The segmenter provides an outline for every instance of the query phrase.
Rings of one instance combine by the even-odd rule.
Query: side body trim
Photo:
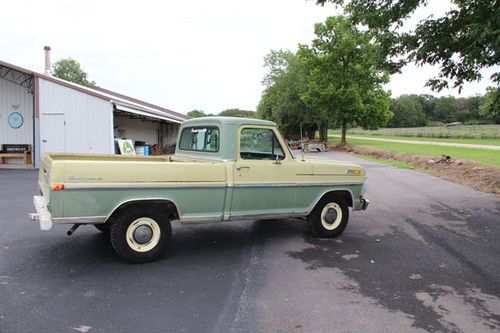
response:
[[[63,224],[100,224],[105,222],[106,218],[106,216],[87,216],[83,217],[70,217],[54,218],[52,219],[54,223]]]
[[[345,186],[360,185],[363,183],[342,183],[336,182],[338,183],[256,183],[234,184],[234,187],[240,187],[238,188],[245,187],[313,187],[336,186]],[[337,190],[336,188],[331,191]]]
[[[81,183],[75,184],[69,183],[65,183],[65,190],[92,189],[114,189],[137,188],[181,188],[185,189],[196,188],[215,188],[238,187],[311,187],[334,186],[342,186],[361,185],[362,182],[358,183],[348,182],[342,183],[338,182],[334,183],[321,183],[315,182],[313,183],[310,182],[306,183],[258,183],[236,184],[233,185],[224,183],[203,184],[185,183],[100,183]],[[159,200],[158,198],[153,200]]]
[[[118,189],[135,188],[133,189],[142,188],[183,188],[187,189],[194,188],[225,188],[227,183],[207,183],[203,184],[197,183],[189,183],[159,182],[157,183],[65,183],[65,190],[92,189]]]
[[[211,221],[212,222],[221,222],[223,218],[224,217],[220,214],[216,214],[218,215],[195,216],[181,216],[180,218],[180,222],[184,224],[191,224],[202,223]]]

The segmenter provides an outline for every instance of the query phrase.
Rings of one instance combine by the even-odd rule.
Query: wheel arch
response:
[[[164,198],[143,198],[139,199],[131,199],[123,201],[118,204],[114,208],[104,221],[104,223],[108,223],[115,217],[125,210],[135,206],[141,206],[145,205],[152,206],[164,210],[165,214],[171,219],[179,219],[179,212],[177,204],[173,200]]]
[[[341,188],[343,189],[339,189],[329,190],[325,192],[318,196],[318,197],[314,202],[309,212],[310,213],[311,213],[322,199],[328,197],[339,196],[343,198],[345,200],[349,207],[353,207],[353,196],[352,191],[346,188]]]

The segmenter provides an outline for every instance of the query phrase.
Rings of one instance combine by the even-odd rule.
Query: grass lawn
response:
[[[361,154],[357,154],[356,156],[362,159],[387,165],[393,166],[399,168],[409,169],[412,168],[412,164],[403,161],[399,161],[383,159],[378,159],[370,155]]]
[[[448,155],[455,159],[469,160],[475,162],[485,165],[490,166],[500,167],[500,151],[496,150],[492,150],[471,148],[452,147],[432,145],[421,145],[400,143],[377,141],[358,139],[354,139],[347,137],[347,143],[355,145],[372,147],[382,150],[427,156],[440,156],[444,154]],[[338,142],[340,138],[335,138],[331,141]]]
[[[457,143],[472,144],[476,144],[491,145],[500,146],[500,139],[461,138],[446,138],[424,137],[414,137],[402,136],[384,135],[362,134],[353,134],[353,136],[364,136],[372,138],[396,139],[401,140],[425,141],[438,142]],[[336,136],[329,135],[329,138],[336,139]],[[346,136],[349,137],[349,135]]]

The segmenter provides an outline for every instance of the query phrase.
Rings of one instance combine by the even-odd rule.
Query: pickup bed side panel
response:
[[[68,219],[80,217],[108,217],[118,207],[125,202],[137,200],[167,200],[173,202],[177,207],[181,222],[190,223],[208,219],[221,220],[223,215],[223,210],[226,193],[226,174],[224,162],[117,162],[96,163],[88,162],[81,165],[84,170],[76,163],[67,161],[65,169],[65,185],[64,196],[64,218]]]

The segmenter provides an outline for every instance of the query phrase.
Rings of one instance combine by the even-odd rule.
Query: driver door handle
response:
[[[237,169],[235,170],[240,171],[242,169],[250,169],[250,167],[248,166],[240,166],[235,168]]]

